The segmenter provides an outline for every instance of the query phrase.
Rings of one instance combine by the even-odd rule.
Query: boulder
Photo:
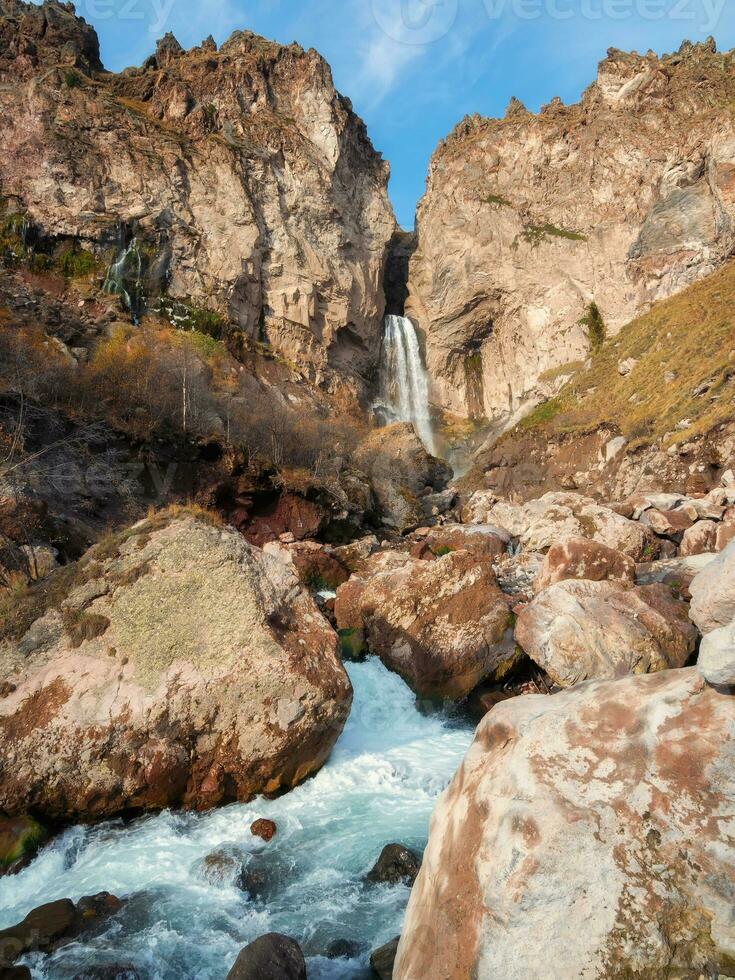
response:
[[[659,583],[668,585],[674,594],[687,600],[691,599],[689,588],[691,583],[695,576],[710,564],[716,556],[712,552],[699,555],[688,556],[645,563],[641,563],[636,566],[636,584],[641,585],[647,585]]]
[[[700,520],[683,532],[679,551],[679,555],[683,557],[714,552],[717,550],[716,545],[717,541],[718,523],[712,520]]]
[[[304,541],[287,544],[279,542],[271,542],[264,545],[263,549],[265,553],[277,558],[292,568],[302,583],[313,591],[333,591],[350,578],[350,572],[342,563],[321,544],[311,541]]]
[[[198,862],[194,869],[198,878],[210,885],[218,888],[227,887],[233,887],[246,890],[246,867],[242,855],[235,849],[231,847],[222,847],[213,851]]]
[[[118,911],[122,904],[120,900],[108,893],[104,892],[97,895],[82,897],[76,905],[68,898],[47,903],[32,910],[21,922],[0,931],[0,967],[13,962],[28,952],[50,952],[60,945],[82,934],[92,925],[103,920]]]
[[[524,651],[560,687],[569,687],[586,680],[618,677],[630,673],[647,673],[683,666],[695,649],[698,634],[689,621],[686,605],[674,599],[666,586],[656,585],[631,588],[608,581],[567,580],[550,586],[519,612],[516,628],[516,640]]]
[[[336,547],[331,551],[334,558],[351,573],[359,573],[366,559],[379,550],[380,544],[376,535],[368,535],[349,544]]]
[[[265,818],[261,818],[254,821],[251,825],[250,829],[252,835],[258,837],[267,842],[271,841],[277,832],[277,824],[273,821]]]
[[[735,542],[731,542],[724,551],[713,559],[691,582],[690,589],[692,600],[690,608],[690,615],[692,620],[703,634],[728,625],[735,620]]]
[[[249,545],[235,530],[213,526],[188,513],[156,515],[94,548],[74,566],[67,566],[43,595],[51,598],[46,612],[32,605],[26,633],[0,645],[0,672],[13,691],[0,700],[0,734],[5,758],[0,777],[0,808],[13,815],[30,810],[64,820],[109,816],[116,813],[183,805],[205,808],[231,800],[247,800],[260,793],[275,794],[297,784],[321,767],[342,729],[351,705],[351,686],[338,657],[338,639],[302,585],[284,565]]]
[[[362,948],[360,943],[351,940],[343,939],[339,939],[331,942],[327,948],[325,954],[328,959],[354,959],[359,956]]]
[[[683,534],[694,524],[692,519],[684,510],[672,510],[664,511],[652,508],[645,511],[640,518],[640,522],[649,527],[659,536],[669,538],[677,542],[681,541]]]
[[[396,884],[401,883],[412,885],[417,877],[421,863],[420,857],[414,852],[400,844],[388,844],[383,849],[375,865],[366,876],[366,880],[371,883],[383,883]]]
[[[451,469],[445,462],[429,455],[411,423],[395,423],[375,430],[362,442],[355,456],[356,464],[368,474],[376,501],[378,514],[384,524],[399,531],[418,525],[425,520],[420,498],[427,490],[442,491],[452,475]]]
[[[735,508],[730,508],[725,514],[722,523],[718,526],[714,550],[718,552],[723,551],[735,538]]]
[[[306,967],[303,954],[297,942],[283,934],[271,933],[258,938],[243,949],[227,975],[226,980],[290,980],[307,980]]]
[[[493,507],[498,501],[498,496],[494,491],[486,490],[481,490],[473,493],[461,509],[461,519],[464,524],[486,524],[490,522],[489,515]]]
[[[416,693],[422,697],[460,700],[485,678],[503,675],[516,656],[510,628],[511,616],[507,603],[499,589],[489,560],[480,560],[465,551],[456,551],[430,562],[410,558],[399,567],[368,577],[354,577],[338,590],[334,611],[339,629],[361,631],[371,652],[378,655],[387,667],[401,675]]]
[[[635,585],[636,566],[633,559],[596,541],[583,538],[571,538],[551,547],[546,555],[540,572],[533,587],[537,593],[557,582],[570,579],[581,579],[593,581],[612,581],[624,586]]]
[[[435,807],[422,869],[411,893],[393,975],[398,980],[465,980],[542,980],[560,978],[731,976],[735,938],[731,901],[735,888],[735,844],[728,830],[735,807],[735,737],[732,696],[705,685],[694,668],[613,681],[592,682],[552,697],[518,697],[495,707],[480,724],[464,762]]]
[[[507,529],[512,536],[518,539],[524,550],[544,552],[554,545],[570,538],[589,538],[628,555],[636,561],[656,557],[657,543],[652,531],[635,521],[628,520],[609,508],[597,504],[592,499],[573,493],[553,492],[522,505],[500,502],[491,507],[486,520]]]
[[[272,504],[251,520],[244,529],[244,534],[249,542],[259,547],[276,540],[284,533],[292,534],[295,540],[300,541],[317,535],[328,522],[328,512],[318,504],[293,494],[287,493],[282,495]]]
[[[451,488],[435,493],[426,494],[420,498],[420,505],[425,517],[429,518],[433,517],[437,517],[448,512],[454,505],[457,499],[457,491]]]
[[[400,937],[396,937],[384,945],[373,951],[370,957],[370,966],[376,976],[381,980],[391,980],[394,976],[394,966],[399,943]]]
[[[507,553],[511,538],[506,530],[491,525],[447,524],[414,532],[411,537],[417,544],[425,546],[431,556],[440,556],[452,551],[463,550],[477,557],[495,559]]]
[[[704,638],[702,642],[697,666],[701,674],[708,683],[717,686],[735,686],[735,621],[727,626],[716,629],[708,633]]]
[[[27,866],[32,860],[40,846],[46,838],[46,833],[44,829],[38,822],[28,815],[21,815],[13,817],[7,817],[0,814],[0,877],[17,873]]]

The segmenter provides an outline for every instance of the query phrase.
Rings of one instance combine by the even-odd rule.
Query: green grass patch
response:
[[[519,431],[524,431],[536,428],[552,421],[558,414],[561,410],[561,401],[557,398],[553,398],[540,404],[519,423],[517,427]]]
[[[520,240],[533,247],[537,247],[543,243],[555,238],[576,242],[585,242],[589,240],[584,234],[574,231],[561,228],[550,223],[546,223],[541,225],[532,225],[526,226],[519,236]],[[516,239],[514,246],[517,247],[519,239]]]
[[[489,194],[481,198],[482,203],[498,206],[512,208],[514,207],[513,203],[506,198],[495,194]]]

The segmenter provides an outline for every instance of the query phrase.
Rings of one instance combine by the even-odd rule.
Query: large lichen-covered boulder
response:
[[[607,581],[567,580],[548,587],[520,612],[516,627],[516,640],[529,657],[561,687],[568,687],[589,679],[613,678],[629,673],[646,673],[684,666],[696,647],[697,633],[689,620],[686,604],[675,599],[665,585],[653,585],[634,588]]]
[[[233,530],[210,525],[191,515],[162,516],[142,523],[89,551],[78,564],[53,575],[44,593],[29,593],[28,629],[16,623],[17,639],[6,639],[0,648],[0,674],[6,695],[0,699],[0,809],[12,814],[29,810],[61,819],[90,818],[184,804],[200,808],[288,789],[316,771],[326,759],[345,722],[351,703],[351,684],[337,656],[337,638],[293,573],[249,544]],[[40,596],[51,604],[45,612],[32,606]]]
[[[483,680],[502,676],[516,658],[511,628],[512,618],[508,604],[498,587],[490,559],[480,560],[466,551],[456,551],[430,562],[406,557],[397,568],[387,555],[383,560],[384,570],[372,575],[354,576],[337,590],[335,609],[337,624],[341,631],[361,634],[371,652],[378,655],[386,666],[402,676],[412,689],[422,697],[455,700],[463,698]],[[373,559],[373,567],[382,567]]]
[[[735,842],[732,831],[735,808],[735,734],[732,697],[705,684],[694,668],[583,685],[552,697],[526,696],[503,702],[487,713],[455,778],[436,806],[420,874],[412,891],[393,975],[396,980],[545,980],[549,978],[587,978],[732,976],[735,944],[732,895],[735,891]]]

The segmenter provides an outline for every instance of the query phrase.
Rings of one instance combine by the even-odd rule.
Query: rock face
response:
[[[416,693],[425,697],[458,700],[464,697],[483,679],[501,674],[513,660],[515,652],[510,633],[511,617],[507,603],[497,585],[491,562],[479,560],[467,552],[458,550],[433,561],[412,560],[406,556],[401,565],[364,578],[356,576],[338,589],[335,610],[337,624],[341,631],[362,633],[370,651],[379,656],[386,666],[400,674]]]
[[[377,363],[384,305],[382,279],[386,248],[396,226],[386,191],[389,169],[369,141],[364,125],[334,88],[329,67],[316,51],[271,43],[248,32],[236,32],[218,50],[211,42],[185,53],[171,37],[142,68],[102,75],[95,32],[59,3],[47,2],[40,8],[14,0],[4,0],[0,8],[0,179],[5,197],[46,236],[74,236],[97,254],[126,247],[136,237],[143,278],[134,286],[149,296],[162,292],[215,309],[251,339],[267,342],[320,383],[333,368],[360,376]]]
[[[519,613],[516,629],[516,639],[528,656],[560,686],[568,687],[588,679],[614,678],[627,673],[647,673],[684,665],[696,647],[697,633],[688,618],[686,605],[672,598],[670,590],[661,584],[632,589],[609,581],[567,580],[549,587]]]
[[[321,767],[342,728],[351,704],[351,685],[337,657],[337,638],[293,573],[249,545],[233,530],[211,526],[192,516],[163,516],[143,523],[92,550],[76,565],[60,570],[66,578],[53,581],[51,606],[39,619],[29,614],[27,631],[0,646],[0,674],[12,692],[0,700],[0,734],[4,753],[0,773],[0,809],[12,814],[30,810],[66,820],[101,817],[123,811],[186,805],[200,808],[288,789]]]
[[[467,117],[435,151],[417,218],[418,247],[411,259],[407,313],[424,334],[433,401],[455,413],[508,421],[554,389],[552,371],[585,359],[590,348],[652,304],[708,274],[732,252],[735,209],[735,124],[728,107],[735,93],[735,70],[730,56],[716,54],[713,45],[691,45],[663,59],[611,50],[579,104],[567,107],[556,99],[536,116],[513,102],[503,120]]]
[[[735,939],[731,898],[735,884],[735,849],[729,828],[735,803],[735,739],[732,697],[705,685],[694,668],[611,682],[594,682],[549,698],[534,696],[515,698],[494,708],[482,721],[463,764],[435,808],[422,869],[412,891],[393,976],[398,980],[487,980],[498,977],[519,980],[553,977],[731,976]]]

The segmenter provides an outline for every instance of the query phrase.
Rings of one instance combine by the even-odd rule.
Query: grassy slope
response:
[[[603,423],[614,425],[635,445],[648,444],[662,438],[664,446],[684,441],[710,429],[719,422],[735,417],[735,262],[731,262],[710,277],[667,300],[656,304],[649,312],[628,324],[615,338],[609,339],[593,357],[591,369],[578,371],[557,397],[542,404],[513,431],[542,431],[548,434],[591,431]],[[630,358],[638,360],[631,373],[623,378],[618,371],[619,363]],[[686,419],[692,423],[683,430],[676,427]],[[707,392],[695,394],[703,385],[709,385]],[[666,380],[667,372],[675,375],[674,381]]]

